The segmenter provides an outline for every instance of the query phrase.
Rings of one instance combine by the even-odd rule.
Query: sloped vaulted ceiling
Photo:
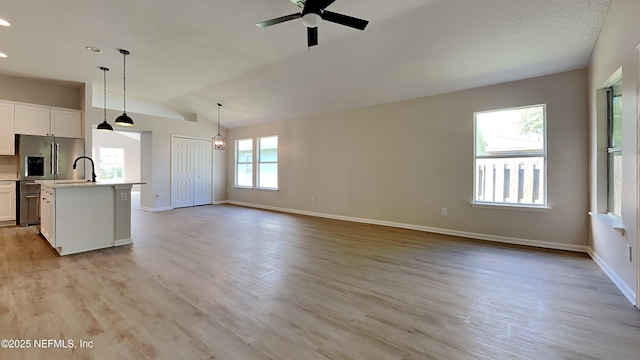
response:
[[[326,22],[319,24],[320,44],[310,49],[306,47],[306,30],[300,21],[291,21],[262,29],[255,26],[257,22],[300,11],[290,0],[247,1],[243,0],[131,1],[23,0],[3,2],[0,15],[12,23],[10,28],[0,27],[0,51],[10,56],[0,60],[0,73],[92,84],[102,88],[102,75],[97,66],[111,67],[110,91],[116,93],[122,88],[120,47],[132,51],[127,60],[127,96],[132,99],[160,104],[183,114],[196,114],[216,122],[216,102],[223,102],[225,127],[235,127],[275,120],[301,117],[424,96],[587,67],[590,56],[611,0],[408,0],[396,1],[374,0],[337,0],[327,9],[369,20],[370,24],[364,32]],[[99,55],[84,49],[88,44],[104,50]]]

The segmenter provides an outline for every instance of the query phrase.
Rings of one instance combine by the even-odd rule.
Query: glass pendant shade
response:
[[[225,150],[226,140],[222,135],[218,134],[213,139],[213,145],[215,150]]]
[[[101,67],[99,68],[103,71],[104,87],[104,119],[102,123],[98,124],[97,129],[97,130],[104,131],[113,131],[113,127],[107,122],[106,110],[107,104],[106,93],[107,95],[106,78],[106,72],[110,70],[109,69],[105,67]]]
[[[226,141],[225,137],[220,134],[220,107],[222,106],[219,102],[218,105],[218,133],[213,139],[213,149],[216,150],[223,150],[225,149]]]
[[[119,50],[123,57],[123,110],[123,114],[116,118],[115,123],[116,125],[130,127],[134,126],[134,123],[131,117],[128,116],[126,112],[126,56],[131,53],[127,50],[121,49]]]

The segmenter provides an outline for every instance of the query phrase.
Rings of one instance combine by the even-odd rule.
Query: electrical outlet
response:
[[[441,208],[441,215],[443,216],[447,216],[448,212],[448,209],[446,208]]]
[[[162,198],[160,197],[162,196],[161,193],[156,193],[155,196],[156,199]]]
[[[316,199],[315,196],[312,196],[311,198],[311,202],[314,203],[315,203]]]
[[[126,192],[122,192],[121,194],[120,192],[120,201],[127,201],[127,194]]]

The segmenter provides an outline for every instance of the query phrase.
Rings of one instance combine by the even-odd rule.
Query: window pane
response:
[[[259,155],[260,157],[259,162],[277,162],[277,155],[278,139],[276,135],[272,137],[259,138],[259,148],[260,152]]]
[[[252,165],[250,164],[238,164],[237,167],[237,172],[236,177],[238,186],[252,186]]]
[[[622,147],[622,103],[621,84],[620,82],[610,88],[611,104],[610,112],[611,121],[611,125],[610,134],[611,138],[609,147]]]
[[[278,186],[278,167],[277,163],[264,163],[259,165],[259,180],[258,182],[260,187],[265,188],[271,188],[276,189]]]
[[[124,180],[124,148],[106,148],[102,147],[99,148],[98,175],[101,180]]]
[[[482,202],[492,202],[514,204],[544,205],[544,157],[528,157],[524,158],[488,159],[476,159],[476,188],[475,201]]]
[[[237,156],[238,154],[237,162],[252,162],[252,145],[253,147],[252,139],[246,139],[242,140],[238,140],[237,143]]]
[[[608,211],[618,216],[621,216],[622,194],[622,151],[617,151],[609,154],[609,162],[608,195]]]
[[[243,139],[241,140],[236,140],[236,186],[245,186],[249,187],[253,186],[253,139]]]
[[[476,121],[476,155],[527,154],[544,154],[544,105],[532,107],[477,113],[475,117]]]

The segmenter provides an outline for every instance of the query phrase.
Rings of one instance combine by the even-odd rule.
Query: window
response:
[[[101,180],[124,180],[124,148],[107,148],[99,147],[99,173],[98,175]]]
[[[236,184],[234,185],[241,187],[253,187],[253,139],[243,139],[241,140],[236,140]]]
[[[546,207],[546,104],[525,107],[474,113],[475,130],[474,191],[474,203],[483,204],[534,206]]]
[[[258,138],[258,161],[257,188],[278,189],[278,136],[266,137]]]
[[[607,150],[608,154],[607,167],[608,176],[607,189],[607,211],[616,216],[621,217],[622,189],[622,104],[621,81],[607,88],[607,109],[608,131],[608,139]]]

